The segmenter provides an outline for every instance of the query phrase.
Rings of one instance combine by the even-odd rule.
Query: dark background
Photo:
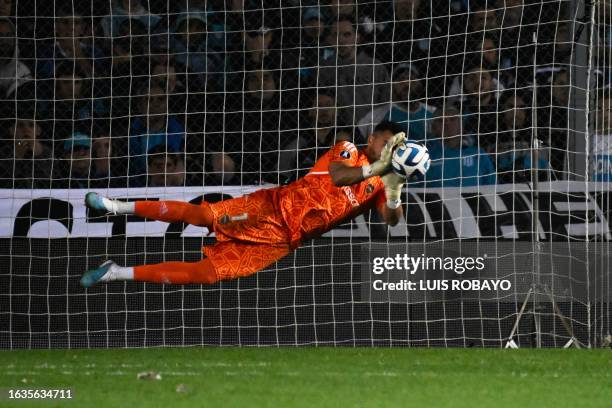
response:
[[[109,257],[121,264],[155,263],[164,260],[197,261],[202,239],[131,238],[127,239],[62,239],[48,240],[16,238],[0,242],[0,348],[95,347],[125,347],[199,345],[338,345],[502,347],[515,321],[522,296],[496,301],[461,300],[403,303],[363,301],[361,296],[360,251],[362,247],[357,240],[316,240],[280,261],[277,266],[244,279],[207,286],[193,285],[179,286],[116,282],[84,290],[78,285],[82,272]],[[609,329],[610,306],[602,301],[591,303],[589,334],[587,304],[577,299],[560,303],[561,310],[570,318],[579,341],[596,343]],[[543,314],[544,346],[561,346],[569,339],[558,319],[553,318],[551,305],[543,302],[538,310]],[[522,346],[533,345],[533,317],[529,315],[522,318],[518,340]]]

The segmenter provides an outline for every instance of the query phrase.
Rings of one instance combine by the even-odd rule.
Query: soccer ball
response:
[[[431,162],[428,150],[424,145],[412,142],[408,142],[399,144],[394,151],[391,163],[393,172],[406,178],[408,178],[416,171],[423,175],[428,171]]]

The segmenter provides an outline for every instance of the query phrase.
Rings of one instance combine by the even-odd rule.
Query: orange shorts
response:
[[[217,241],[215,245],[203,247],[203,251],[211,261],[220,279],[232,279],[251,275],[261,270],[290,253],[290,234],[278,208],[278,194],[277,189],[262,189],[247,195],[215,203],[208,203],[214,216],[213,227]]]

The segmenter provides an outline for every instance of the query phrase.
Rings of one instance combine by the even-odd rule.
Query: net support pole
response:
[[[580,343],[575,337],[573,329],[566,318],[556,304],[552,290],[542,283],[541,274],[541,257],[543,253],[542,248],[543,244],[540,238],[539,217],[540,212],[539,191],[539,169],[540,151],[542,147],[542,143],[537,134],[537,94],[536,65],[534,62],[533,69],[532,106],[532,118],[531,147],[530,151],[531,167],[530,171],[531,177],[532,213],[532,227],[533,279],[532,284],[524,299],[510,334],[507,339],[505,348],[520,348],[514,340],[521,320],[525,313],[532,313],[536,348],[542,348],[542,311],[544,307],[543,303],[549,300],[553,308],[553,318],[557,315],[570,338],[563,348],[568,348],[572,345],[580,349]],[[537,49],[537,34],[533,32],[533,39],[534,49]]]
[[[590,44],[589,35],[588,27],[589,21],[585,19],[580,20],[579,16],[586,16],[589,12],[589,0],[573,0],[570,8],[573,22],[572,27],[573,49],[571,54],[570,75],[570,99],[575,107],[585,107],[587,103],[589,86],[588,79],[588,71],[587,67],[589,62],[588,48]],[[587,126],[587,119],[580,109],[568,109],[568,117],[569,133],[568,148],[570,148],[568,170],[571,178],[579,181],[586,180],[588,168],[585,158],[587,148],[585,137]]]

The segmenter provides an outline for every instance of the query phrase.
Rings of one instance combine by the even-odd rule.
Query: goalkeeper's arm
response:
[[[354,167],[340,161],[329,163],[329,173],[335,185],[339,187],[342,186],[352,185],[374,176],[381,176],[389,171],[394,147],[399,144],[405,141],[406,137],[404,132],[400,132],[392,137],[381,151],[379,160],[375,161],[370,165],[359,167]]]
[[[361,167],[353,167],[341,161],[331,162],[329,165],[329,173],[335,186],[339,187],[343,186],[352,185],[360,182],[364,180],[362,169]]]

